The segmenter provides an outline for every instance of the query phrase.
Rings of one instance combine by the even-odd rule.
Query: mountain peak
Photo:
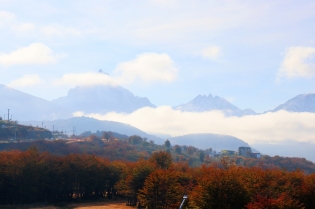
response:
[[[294,97],[290,99],[286,102],[280,105],[271,111],[271,112],[275,112],[280,110],[284,110],[292,112],[315,112],[315,93],[309,93],[305,94],[301,94]]]
[[[82,111],[86,113],[95,113],[104,114],[112,111],[119,112],[124,112],[129,113],[134,111],[137,109],[147,106],[152,107],[156,107],[145,97],[140,97],[136,96],[128,90],[120,86],[112,86],[96,85],[94,86],[78,86],[74,88],[69,90],[68,95],[64,97],[61,97],[52,101],[57,104],[62,105],[74,111],[72,112]]]
[[[209,94],[209,96],[203,95],[199,95],[189,102],[188,103],[173,107],[174,109],[183,111],[192,112],[202,112],[207,111],[218,110],[223,111],[226,115],[231,116],[231,115],[236,116],[241,116],[249,114],[257,114],[253,111],[247,109],[243,111],[229,102],[225,99],[218,96],[212,96],[212,94]]]

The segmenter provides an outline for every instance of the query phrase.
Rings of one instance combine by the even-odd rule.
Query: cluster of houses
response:
[[[239,147],[238,152],[237,151],[227,150],[223,150],[220,152],[215,152],[215,151],[211,153],[205,153],[208,154],[213,157],[230,156],[240,156],[248,158],[254,158],[259,159],[261,156],[261,154],[257,152],[252,152],[252,149],[249,147]]]
[[[259,159],[260,157],[260,153],[254,152],[253,153],[250,147],[239,147],[239,151],[238,154],[239,156],[248,157],[255,158]]]

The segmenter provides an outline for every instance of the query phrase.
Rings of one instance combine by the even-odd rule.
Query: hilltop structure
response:
[[[260,153],[253,153],[250,147],[239,147],[239,156],[248,157],[246,158],[250,157],[259,159],[260,157]]]

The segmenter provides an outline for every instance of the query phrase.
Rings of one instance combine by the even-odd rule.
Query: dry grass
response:
[[[132,209],[137,207],[127,206],[126,207],[126,203],[122,200],[115,200],[111,201],[105,200],[107,201],[90,202],[86,203],[73,203],[68,205],[62,206],[55,206],[35,207],[28,207],[22,206],[21,209],[65,209]],[[4,208],[13,208],[13,207],[7,206],[3,207]],[[0,208],[3,208],[1,206],[0,204]],[[14,207],[15,208],[20,208],[18,207]]]

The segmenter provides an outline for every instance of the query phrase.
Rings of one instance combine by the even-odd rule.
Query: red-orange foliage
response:
[[[76,198],[86,199],[105,198],[110,198],[117,193],[130,198],[134,198],[138,196],[142,203],[150,208],[177,208],[182,199],[182,195],[186,192],[189,196],[189,206],[209,209],[214,208],[238,208],[259,209],[270,208],[281,209],[300,208],[315,209],[315,174],[307,174],[301,171],[287,171],[275,168],[267,170],[262,167],[244,167],[236,166],[233,161],[221,161],[225,166],[205,166],[197,168],[192,168],[187,163],[172,163],[170,154],[166,152],[157,152],[148,160],[142,159],[137,162],[111,161],[104,158],[86,154],[74,154],[62,156],[56,156],[46,153],[40,153],[35,147],[24,152],[18,151],[0,152],[0,204],[19,204],[39,202],[47,202],[66,201]],[[111,147],[119,149],[114,142]]]
[[[300,203],[296,200],[292,199],[292,198],[285,194],[283,194],[278,197],[279,198],[269,198],[258,195],[255,199],[255,201],[246,205],[246,208],[249,209],[300,209],[304,208],[301,203]]]
[[[219,168],[209,167],[203,167],[197,177],[197,185],[191,195],[192,197],[191,199],[193,204],[194,204],[200,208],[209,209],[232,208],[243,208],[250,200],[249,195],[244,185],[241,180],[238,176],[240,169],[235,167],[227,170]]]
[[[156,209],[167,209],[178,208],[180,204],[182,196],[182,189],[180,184],[178,181],[178,172],[171,170],[165,170],[159,169],[150,174],[146,179],[144,183],[143,189],[140,189],[138,197],[141,203],[149,208]]]
[[[151,162],[155,164],[158,168],[165,169],[169,168],[172,164],[172,158],[171,154],[165,151],[157,151],[156,153],[155,151],[149,159],[149,162]]]

